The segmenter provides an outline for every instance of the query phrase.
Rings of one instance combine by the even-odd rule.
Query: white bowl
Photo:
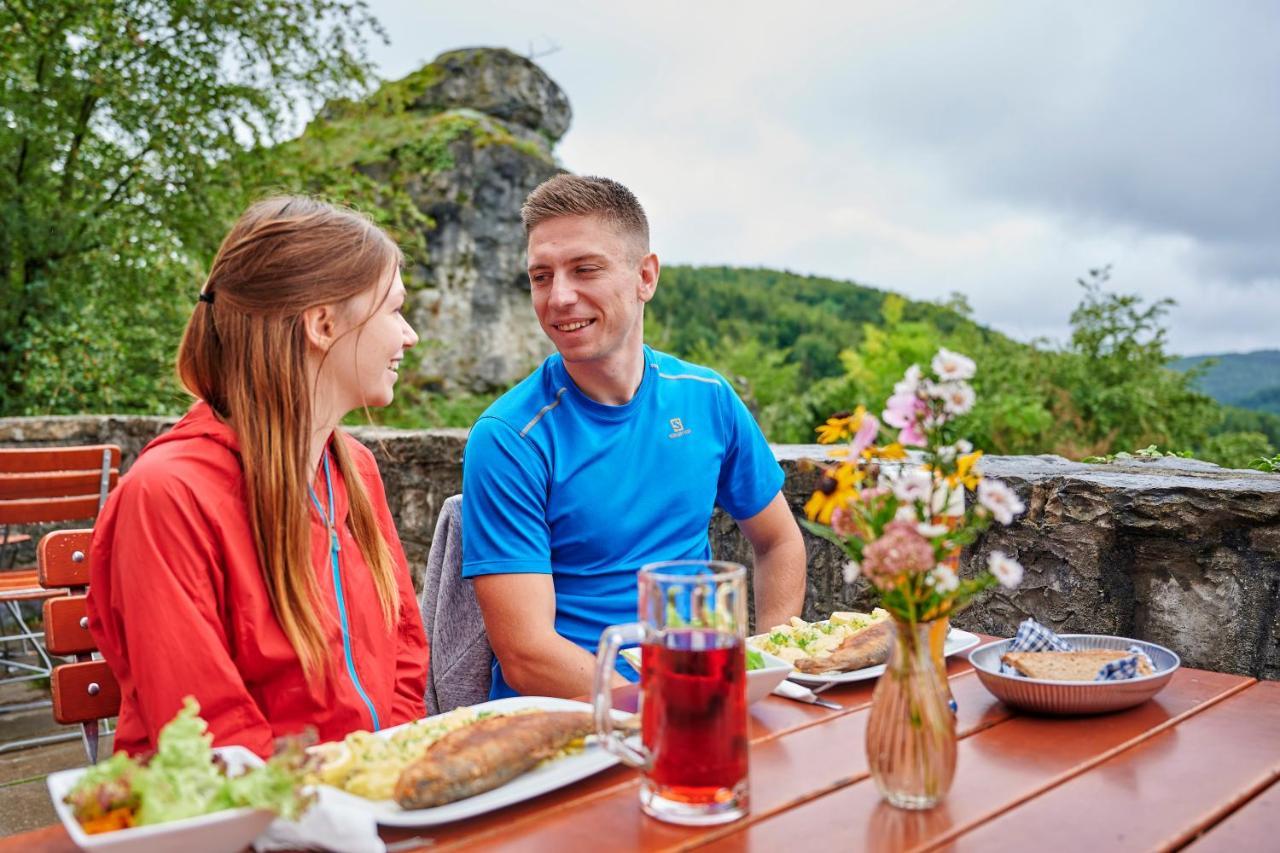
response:
[[[1012,643],[1012,639],[997,641],[978,647],[968,657],[983,685],[1006,705],[1045,714],[1064,715],[1105,713],[1135,706],[1153,697],[1166,685],[1180,665],[1179,656],[1165,647],[1143,641],[1120,637],[1100,635],[1064,634],[1059,636],[1078,650],[1099,649],[1127,650],[1131,646],[1138,646],[1150,657],[1155,671],[1151,675],[1116,681],[1084,682],[1036,679],[1000,673],[1000,659]]]
[[[62,801],[88,768],[80,768],[53,773],[46,780],[57,813],[73,842],[85,851],[114,851],[118,853],[214,853],[244,849],[270,824],[275,815],[269,810],[245,808],[231,809],[174,821],[95,834],[87,834],[76,819],[71,808]],[[234,775],[246,768],[261,766],[263,762],[249,750],[236,745],[214,749],[228,765],[228,772]]]
[[[766,665],[759,669],[747,670],[747,700],[749,704],[756,702],[773,692],[794,670],[791,664],[769,653],[758,650]],[[639,672],[640,664],[640,651],[637,647],[621,650],[620,655],[634,668]]]

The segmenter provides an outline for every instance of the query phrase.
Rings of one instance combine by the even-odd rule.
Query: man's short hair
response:
[[[544,182],[530,193],[521,210],[526,237],[543,221],[559,217],[579,215],[597,215],[624,234],[636,238],[645,253],[649,251],[649,231],[647,218],[641,205],[633,193],[621,184],[611,179],[601,177],[560,174]]]

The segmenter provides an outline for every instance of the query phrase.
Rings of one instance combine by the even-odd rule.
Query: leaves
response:
[[[249,7],[237,0],[145,0],[126,4],[110,0],[8,0],[0,5],[0,30],[6,40],[0,68],[0,392],[0,415],[91,409],[152,412],[174,407],[170,357],[199,281],[198,247],[227,226],[223,202],[229,189],[218,168],[250,147],[278,140],[294,131],[300,106],[360,89],[368,77],[365,36],[381,32],[362,0],[263,0]]]

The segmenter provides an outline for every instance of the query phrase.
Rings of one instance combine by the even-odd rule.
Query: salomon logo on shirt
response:
[[[667,438],[675,439],[690,434],[691,430],[684,427],[681,418],[672,418],[668,421],[672,431]]]

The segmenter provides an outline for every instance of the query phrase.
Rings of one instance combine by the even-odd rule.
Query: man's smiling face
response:
[[[637,238],[623,234],[599,217],[573,215],[544,220],[530,232],[528,244],[528,268],[534,311],[543,329],[567,363],[592,362],[640,352],[643,340],[643,305],[652,297],[657,279],[657,258],[648,254]]]

